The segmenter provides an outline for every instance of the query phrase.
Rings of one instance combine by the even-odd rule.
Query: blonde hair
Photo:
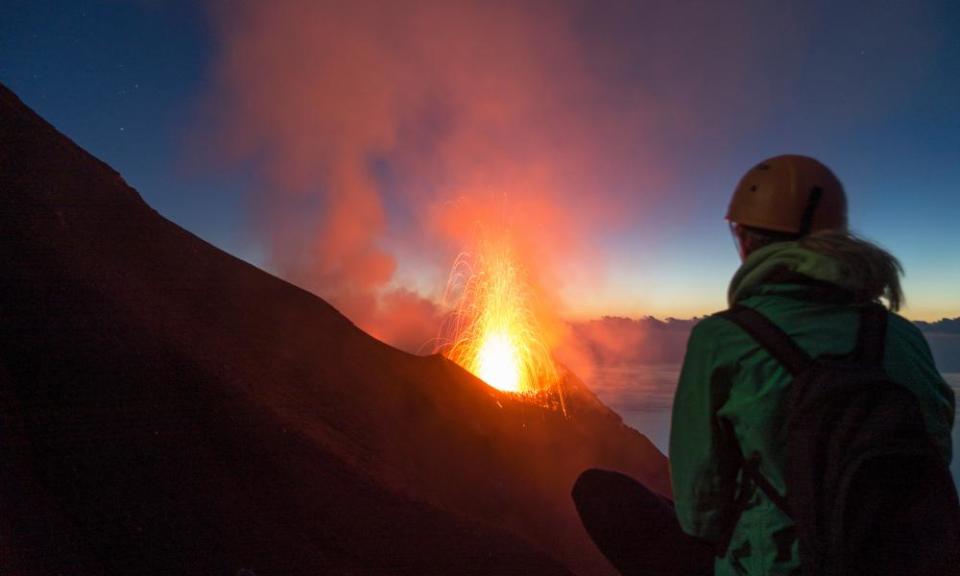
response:
[[[812,233],[797,240],[798,245],[815,252],[829,256],[842,263],[846,268],[846,273],[861,281],[863,288],[855,294],[857,302],[868,302],[882,299],[886,300],[890,310],[897,311],[906,301],[899,281],[904,269],[897,258],[876,244],[845,230],[825,230]]]

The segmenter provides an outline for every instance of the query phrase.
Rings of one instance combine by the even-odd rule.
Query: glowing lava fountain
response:
[[[475,253],[463,253],[456,259],[444,297],[444,303],[456,302],[441,334],[442,353],[497,389],[516,393],[533,394],[550,389],[558,381],[558,373],[533,309],[533,291],[513,253],[508,246],[484,244]]]

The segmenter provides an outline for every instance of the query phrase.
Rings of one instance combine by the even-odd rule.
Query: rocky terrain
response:
[[[567,413],[492,389],[443,357],[414,357],[369,337],[323,300],[220,251],[160,216],[112,169],[83,151],[0,86],[0,527],[0,574],[393,574],[612,574],[612,568],[594,548],[575,515],[569,492],[580,470],[593,466],[622,470],[662,493],[669,491],[666,460],[647,439],[628,427],[572,377],[566,381]]]

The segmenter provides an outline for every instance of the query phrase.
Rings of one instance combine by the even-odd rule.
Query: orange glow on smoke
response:
[[[531,394],[547,389],[557,382],[557,370],[534,313],[532,305],[533,294],[522,269],[508,245],[483,244],[474,254],[461,254],[455,262],[444,300],[454,297],[456,304],[446,326],[448,333],[441,341],[446,343],[443,354],[495,388],[509,392]]]

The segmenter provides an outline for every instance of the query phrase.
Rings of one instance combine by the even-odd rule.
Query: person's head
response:
[[[797,155],[782,155],[765,160],[748,171],[739,182],[732,197],[726,218],[729,222],[742,260],[759,249],[778,242],[795,241],[800,247],[826,255],[842,265],[848,277],[858,285],[854,295],[856,301],[865,302],[885,298],[892,310],[898,310],[904,299],[899,280],[903,270],[898,260],[882,248],[851,233],[848,228],[846,195],[842,184],[829,168],[813,158]]]
[[[730,223],[740,254],[744,259],[756,250],[772,243],[799,239],[813,232],[828,230],[847,231],[847,204],[843,185],[830,169],[815,159],[799,155],[782,155],[767,159],[753,167],[742,177],[733,194],[726,218]]]

